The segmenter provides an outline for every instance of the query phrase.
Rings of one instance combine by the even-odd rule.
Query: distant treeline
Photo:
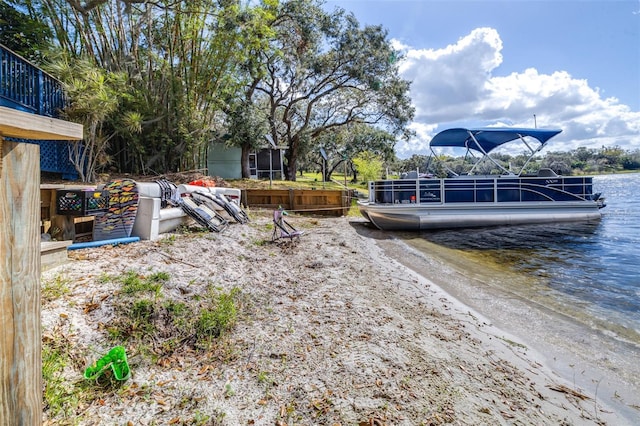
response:
[[[617,146],[594,149],[582,147],[566,152],[550,152],[543,156],[536,156],[526,166],[525,172],[535,172],[541,168],[549,168],[558,174],[567,175],[595,174],[612,173],[627,171],[640,170],[640,150],[627,151]],[[431,173],[441,176],[447,174],[447,169],[458,174],[464,174],[469,168],[469,162],[462,157],[440,156],[437,160],[426,155],[414,155],[407,159],[398,161],[394,166],[394,170],[407,171],[413,171],[417,170],[421,173]],[[518,173],[529,157],[525,154],[513,156],[506,154],[498,154],[494,153],[490,156],[506,169]],[[476,167],[476,174],[492,174],[501,173],[497,166],[490,161],[484,161]]]

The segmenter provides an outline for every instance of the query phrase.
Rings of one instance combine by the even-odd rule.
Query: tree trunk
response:
[[[296,181],[296,164],[297,160],[296,155],[293,154],[293,150],[292,149],[286,152],[285,158],[287,159],[287,163],[284,168],[285,175],[285,179],[291,181]]]
[[[343,165],[346,160],[342,160],[338,161],[335,163],[330,167],[326,167],[325,172],[325,176],[324,178],[326,182],[332,181],[331,180],[332,174],[342,165]]]
[[[299,150],[298,143],[299,145],[299,140],[296,136],[288,138],[289,145],[284,158],[288,161],[284,168],[285,179],[291,181],[296,181],[297,163],[298,154]]]
[[[249,157],[252,149],[251,145],[247,144],[242,144],[241,149],[241,173],[243,179],[250,179],[250,170]]]

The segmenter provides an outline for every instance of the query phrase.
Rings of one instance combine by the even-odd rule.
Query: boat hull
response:
[[[550,203],[546,202],[516,203],[512,205],[507,205],[496,203],[480,206],[476,203],[464,203],[444,205],[390,204],[384,205],[367,202],[359,202],[360,213],[380,230],[419,230],[529,224],[586,221],[597,221],[601,219],[601,214],[597,204],[593,202],[558,202]]]

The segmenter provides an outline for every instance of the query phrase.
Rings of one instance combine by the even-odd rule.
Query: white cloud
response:
[[[600,90],[589,86],[587,80],[574,78],[569,72],[560,70],[549,74],[541,74],[534,68],[514,72],[506,76],[498,76],[493,73],[502,63],[502,41],[497,31],[491,28],[477,28],[453,45],[438,49],[417,49],[394,41],[394,47],[404,52],[405,58],[399,66],[402,77],[412,82],[411,95],[416,111],[415,122],[411,125],[417,136],[413,141],[397,143],[396,152],[401,159],[416,154],[428,154],[428,142],[435,133],[450,124],[461,126],[485,126],[504,121],[514,126],[532,127],[535,119],[539,127],[560,128],[564,131],[551,142],[549,150],[570,150],[579,146],[596,147],[618,145],[625,149],[640,149],[640,112],[634,111],[614,98],[602,98]]]

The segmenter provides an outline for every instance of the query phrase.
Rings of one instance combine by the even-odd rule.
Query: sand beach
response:
[[[640,418],[639,381],[625,370],[628,360],[616,360],[612,351],[605,362],[571,355],[572,343],[545,345],[554,335],[555,318],[530,315],[526,303],[500,294],[472,281],[478,277],[466,273],[444,252],[431,256],[411,249],[406,243],[374,230],[361,219],[290,216],[290,221],[305,232],[297,243],[271,242],[271,214],[266,211],[250,211],[251,223],[233,224],[223,233],[188,232],[163,236],[160,240],[71,251],[69,263],[43,272],[43,288],[53,282],[65,282],[68,292],[42,301],[43,340],[65,342],[74,361],[63,372],[69,388],[82,388],[85,396],[71,414],[54,413],[45,406],[44,424],[113,425],[199,424],[222,425],[511,425],[632,425]],[[155,297],[195,305],[207,291],[234,291],[239,304],[236,325],[204,350],[184,342],[167,355],[152,356],[165,343],[159,340],[143,347],[130,342],[115,342],[107,330],[117,313],[121,286],[112,278],[130,270],[141,276],[162,272],[169,277]],[[128,381],[87,387],[82,377],[83,369],[116,343],[126,346],[132,373]],[[524,323],[537,324],[538,334],[520,326],[510,315],[520,316]]]

